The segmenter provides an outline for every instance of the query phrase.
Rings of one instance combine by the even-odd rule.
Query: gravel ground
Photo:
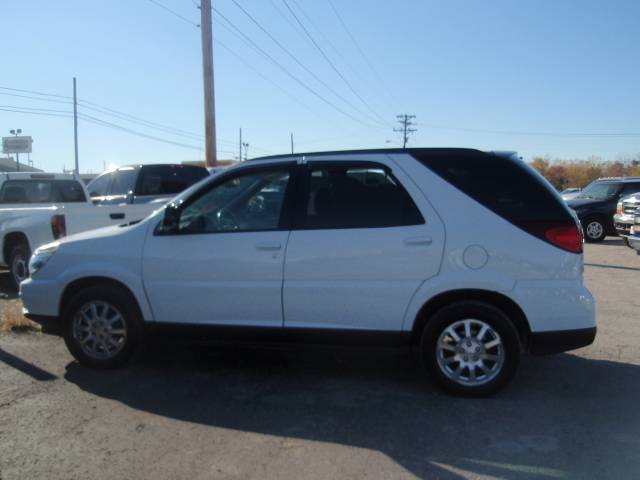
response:
[[[244,479],[415,478],[610,479],[637,478],[640,467],[640,329],[638,322],[640,303],[640,258],[616,240],[586,247],[586,282],[597,299],[599,334],[593,346],[572,353],[546,357],[524,357],[516,379],[507,390],[489,399],[467,400],[446,396],[424,379],[420,370],[408,356],[394,352],[313,351],[155,347],[144,350],[132,365],[119,371],[92,372],[73,362],[61,339],[33,332],[0,334],[0,479]]]

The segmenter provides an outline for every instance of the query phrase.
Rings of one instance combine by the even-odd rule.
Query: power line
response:
[[[343,115],[348,117],[366,126],[372,127],[371,126],[348,112],[347,112],[320,94],[292,73],[252,40],[239,28],[225,16],[214,7],[213,9],[216,14],[230,25],[230,27],[223,23],[218,23],[222,27],[241,38],[275,65],[288,76],[305,89],[326,104]]]
[[[35,96],[16,94],[14,93],[0,92],[0,95],[15,97],[21,98],[25,98],[40,101],[63,104],[71,104],[74,102],[63,100],[59,100],[51,98],[35,97]]]
[[[157,6],[161,8],[180,19],[189,24],[197,28],[201,26],[196,23],[190,20],[179,13],[167,7],[161,3],[155,0],[148,0],[148,1]]]
[[[35,115],[55,117],[63,117],[70,118],[73,116],[71,113],[67,114],[45,113],[32,111],[28,111],[20,109],[9,109],[0,107],[0,111],[29,114]]]
[[[0,86],[0,89],[5,90],[7,90],[17,92],[33,94],[42,96],[51,97],[63,98],[68,100],[72,100],[72,97],[68,96],[58,95],[49,93],[45,93],[31,90],[19,89],[7,87],[4,87]]]
[[[373,73],[387,94],[397,102],[393,93],[393,92],[382,79],[382,78],[378,71],[365,53],[347,25],[334,4],[332,0],[327,0],[332,10],[359,53],[369,68]]]
[[[332,93],[339,99],[361,114],[376,122],[378,121],[349,101],[341,95],[305,65],[287,48],[265,28],[245,9],[235,0],[230,0],[264,33],[282,50],[302,68],[316,80]]]
[[[295,13],[286,0],[282,0],[288,10],[320,53],[334,71],[343,81],[354,95],[377,117],[382,121],[382,124],[387,124],[383,117],[382,117],[362,98],[346,78],[339,70],[316,41]]]

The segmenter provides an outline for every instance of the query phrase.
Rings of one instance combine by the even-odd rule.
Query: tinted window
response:
[[[74,180],[9,180],[3,184],[0,194],[0,203],[42,203],[65,202],[81,202],[85,201],[85,197],[82,188],[78,182]]]
[[[72,202],[82,202],[86,201],[85,195],[81,185],[78,181],[70,180],[53,181],[55,202],[63,202],[67,203]]]
[[[579,199],[606,200],[612,198],[621,191],[621,182],[607,182],[595,181],[588,185],[581,193],[578,197]]]
[[[309,192],[307,201],[306,228],[369,228],[421,224],[425,221],[408,194],[392,175],[381,168],[370,168],[352,165],[313,166],[309,173]]]
[[[4,183],[0,197],[0,203],[52,203],[52,182],[49,180],[38,181],[34,180],[10,180]]]
[[[137,178],[137,170],[132,168],[118,169],[113,175],[113,179],[109,193],[109,195],[118,196],[125,196],[134,191],[136,178]]]
[[[475,200],[513,224],[534,235],[544,239],[544,232],[550,226],[575,225],[574,220],[565,204],[557,196],[552,186],[541,176],[522,161],[493,154],[472,150],[462,150],[434,149],[426,152],[416,151],[412,152],[413,156],[439,176]]]
[[[91,197],[102,197],[107,195],[108,191],[111,181],[112,176],[112,172],[108,172],[110,173],[105,173],[94,179],[88,184],[87,188]]]
[[[183,233],[206,233],[238,231],[277,230],[280,226],[282,209],[290,175],[288,170],[266,170],[232,177],[217,185],[181,208],[179,223],[179,231]]]
[[[140,174],[140,178],[136,195],[173,195],[179,193],[209,175],[205,168],[179,165],[158,165],[156,166],[142,167]]]
[[[623,188],[622,195],[627,195],[635,193],[640,192],[640,183],[626,183]]]

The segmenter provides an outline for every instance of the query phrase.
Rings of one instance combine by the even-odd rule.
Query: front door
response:
[[[233,174],[223,175],[185,200],[178,210],[176,229],[168,234],[150,229],[143,253],[143,276],[144,284],[156,321],[198,324],[279,326],[283,323],[281,296],[284,256],[290,231],[288,209],[293,170],[290,165],[243,168]]]

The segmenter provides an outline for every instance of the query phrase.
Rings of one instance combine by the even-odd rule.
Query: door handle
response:
[[[416,236],[418,237],[414,237],[408,238],[404,240],[404,244],[408,246],[426,245],[430,245],[432,242],[432,238],[428,236]]]
[[[110,218],[115,220],[116,219],[124,219],[125,217],[125,213],[110,213]]]
[[[283,247],[282,246],[280,242],[262,242],[256,244],[256,248],[259,250],[272,251],[279,250]]]

